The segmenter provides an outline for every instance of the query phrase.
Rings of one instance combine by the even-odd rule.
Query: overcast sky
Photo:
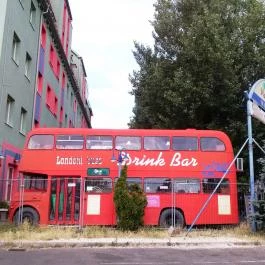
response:
[[[153,46],[152,29],[153,29],[149,21],[153,19],[155,0],[92,0],[69,0],[73,19],[72,49],[78,53],[83,59],[86,70],[89,90],[89,99],[94,115],[92,118],[92,128],[126,128],[132,114],[132,109],[134,105],[134,97],[127,93],[132,90],[128,77],[132,72],[138,68],[132,53],[134,49],[134,40],[143,44]]]

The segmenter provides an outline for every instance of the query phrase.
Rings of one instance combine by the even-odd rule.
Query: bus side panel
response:
[[[180,206],[183,210],[185,215],[186,224],[188,225],[192,224],[195,220],[197,218],[195,225],[209,224],[238,224],[239,220],[238,215],[238,209],[237,200],[234,194],[225,194],[227,195],[219,194],[215,194],[211,199],[202,212],[202,209],[205,203],[209,199],[210,194],[201,194],[199,200],[194,197],[189,195],[188,200],[183,198],[183,202],[184,201],[189,201],[189,207],[186,202],[182,204],[180,201]],[[201,214],[198,219],[197,216],[201,211]],[[178,199],[181,201],[181,198]]]
[[[15,215],[20,206],[23,205],[23,209],[25,207],[30,207],[34,208],[37,212],[40,218],[39,223],[40,225],[45,224],[45,226],[48,222],[48,212],[49,204],[46,203],[50,200],[49,199],[48,192],[32,191],[25,191],[23,195],[23,197],[21,201],[20,200],[19,194],[17,193],[14,195],[10,204],[9,219],[12,223]]]
[[[172,204],[172,198],[171,194],[148,194],[146,195],[147,199],[147,205],[145,209],[144,224],[147,225],[158,225],[160,216],[162,210],[166,208],[170,208]]]
[[[158,225],[160,215],[163,209],[170,208],[174,207],[182,212],[186,225],[192,224],[211,194],[204,194],[200,193],[198,194],[175,194],[175,199],[173,200],[171,194],[147,194],[147,198],[148,204],[145,210],[144,224],[149,225]],[[231,194],[215,194],[211,199],[208,204],[202,212],[200,216],[197,220],[195,224],[197,225],[204,224],[235,224],[239,223],[237,198],[236,189],[232,189]]]
[[[111,193],[103,194],[105,193],[98,193],[100,194],[92,193],[94,194],[89,193],[85,193],[84,198],[84,207],[83,212],[84,224],[87,225],[113,225],[116,223],[115,218],[115,212],[113,200],[113,194]]]

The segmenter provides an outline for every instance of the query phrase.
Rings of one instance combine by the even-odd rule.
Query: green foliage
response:
[[[128,231],[128,230],[132,231],[136,231],[139,227],[143,225],[144,210],[147,203],[146,197],[144,193],[141,188],[137,184],[133,184],[129,186],[126,181],[127,177],[127,166],[125,165],[121,171],[121,175],[117,182],[115,186],[114,195],[114,201],[116,210],[117,218],[117,225],[121,230]]]
[[[238,149],[243,143],[247,137],[246,126],[246,104],[243,100],[245,91],[257,80],[265,76],[265,8],[263,2],[258,0],[168,0],[156,0],[154,20],[152,23],[155,42],[153,49],[135,42],[134,56],[140,68],[132,73],[130,80],[133,88],[131,93],[135,98],[134,115],[128,125],[132,128],[160,128],[179,129],[183,128],[216,129],[225,131],[231,138],[234,146]],[[253,133],[260,136],[265,136],[259,123],[253,123]]]
[[[264,230],[265,228],[265,200],[258,200],[253,202],[254,210],[254,216],[251,217],[251,220],[253,217],[256,223],[257,229],[258,230]]]
[[[256,199],[252,202],[253,206],[254,213],[251,213],[249,217],[251,222],[255,221],[257,230],[265,230],[265,178],[263,177],[260,178],[260,179],[256,181],[255,185]]]
[[[9,205],[7,201],[0,201],[0,210],[1,208],[8,209],[9,207]]]

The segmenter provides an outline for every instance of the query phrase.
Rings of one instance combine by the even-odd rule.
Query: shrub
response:
[[[9,207],[9,205],[7,201],[0,201],[0,208],[8,209]]]
[[[143,191],[140,186],[136,184],[128,185],[126,181],[127,177],[127,166],[125,165],[121,171],[121,175],[117,182],[115,186],[114,195],[114,200],[117,218],[117,227],[122,230],[127,231],[125,230],[135,231],[139,229],[139,227],[143,225],[144,210],[147,203],[146,197]]]

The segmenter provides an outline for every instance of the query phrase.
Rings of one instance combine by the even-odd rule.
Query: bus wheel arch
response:
[[[159,226],[161,227],[168,228],[173,225],[172,216],[173,216],[172,211],[174,211],[175,215],[175,226],[181,229],[184,228],[185,224],[185,220],[184,213],[181,209],[177,208],[174,209],[170,208],[166,208],[161,211],[159,219]]]
[[[22,217],[22,224],[25,220],[26,221],[31,225],[35,225],[33,226],[39,225],[40,217],[39,213],[38,212],[34,207],[30,206],[23,206],[23,208],[20,208],[22,212],[23,210]],[[19,224],[19,215],[20,213],[19,208],[18,208],[15,213],[13,219],[13,223],[17,225]]]

